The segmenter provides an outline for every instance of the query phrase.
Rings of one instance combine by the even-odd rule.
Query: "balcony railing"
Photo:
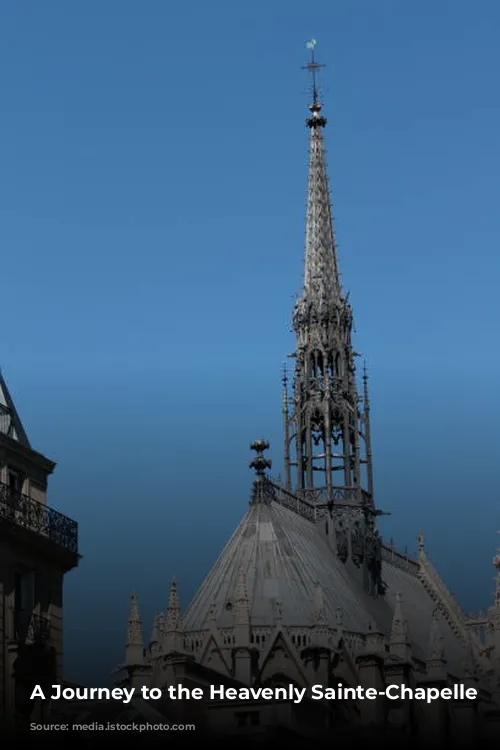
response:
[[[12,490],[8,485],[0,482],[0,522],[6,521],[17,527],[26,529],[45,538],[65,551],[78,554],[78,524],[73,520],[59,512],[33,499],[28,496]]]
[[[332,504],[337,506],[342,505],[351,506],[349,505],[361,506],[370,505],[370,496],[368,492],[359,487],[325,487],[316,487],[296,490],[295,493],[305,501],[316,506]]]
[[[48,644],[50,640],[50,622],[48,618],[31,613],[22,611],[15,614],[15,637],[16,641],[20,642],[27,646],[44,646]]]

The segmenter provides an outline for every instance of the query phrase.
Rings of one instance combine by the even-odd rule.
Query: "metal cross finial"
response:
[[[317,105],[318,101],[317,76],[319,69],[325,66],[316,62],[314,53],[317,42],[314,38],[305,44],[310,53],[310,60],[302,69],[308,70],[311,75],[312,83],[313,105]]]

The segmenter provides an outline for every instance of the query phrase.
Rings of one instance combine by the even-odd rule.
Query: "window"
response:
[[[23,572],[15,572],[14,607],[16,612],[27,612],[32,613],[35,605],[35,571],[27,571]]]
[[[9,468],[7,478],[7,482],[8,486],[12,493],[17,494],[21,493],[21,478],[19,474]]]

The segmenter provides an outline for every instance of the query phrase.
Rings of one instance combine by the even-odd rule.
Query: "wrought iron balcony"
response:
[[[16,529],[24,529],[35,534],[42,540],[47,541],[60,550],[78,556],[78,524],[73,520],[59,512],[21,493],[13,491],[8,485],[0,482],[0,523],[6,522]]]
[[[15,640],[27,646],[45,646],[49,644],[50,640],[50,622],[48,618],[29,612],[21,611],[15,613]]]

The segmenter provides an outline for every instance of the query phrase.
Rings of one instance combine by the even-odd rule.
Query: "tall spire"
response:
[[[369,430],[364,429],[368,423],[361,412],[355,377],[354,353],[351,342],[353,321],[351,307],[341,285],[331,210],[323,134],[327,121],[322,114],[317,82],[318,69],[322,67],[315,59],[315,40],[307,44],[311,58],[305,67],[312,76],[312,99],[306,124],[310,134],[304,275],[303,291],[295,306],[293,324],[297,339],[296,360],[293,389],[293,411],[288,415],[284,409],[285,439],[290,444],[290,451],[285,450],[285,473],[287,479],[294,467],[295,482],[291,481],[292,488],[316,503],[338,502],[365,508],[373,507],[371,496],[371,455]]]
[[[309,107],[310,115],[306,120],[306,124],[310,131],[309,165],[304,276],[304,294],[311,299],[328,301],[340,297],[340,284],[331,210],[330,197],[326,164],[323,134],[323,130],[327,123],[326,118],[322,116],[322,106],[319,100],[317,81],[317,71],[323,66],[317,63],[314,56],[315,39],[307,44],[311,54],[311,59],[305,67],[312,76],[312,101]]]

